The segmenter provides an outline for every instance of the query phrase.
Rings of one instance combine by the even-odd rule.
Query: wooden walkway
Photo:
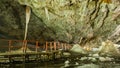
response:
[[[31,61],[42,61],[46,60],[46,61],[51,60],[58,59],[56,58],[61,58],[62,56],[63,51],[69,50],[71,48],[69,44],[57,42],[52,41],[54,42],[46,42],[45,44],[41,45],[39,44],[41,44],[40,41],[26,40],[5,40],[1,39],[0,42],[4,43],[5,44],[0,44],[1,51],[0,56],[0,62],[7,62],[22,61],[28,61],[26,62]]]

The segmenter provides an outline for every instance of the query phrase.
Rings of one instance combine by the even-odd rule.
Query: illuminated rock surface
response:
[[[104,2],[101,2],[101,0],[96,1],[94,0],[1,0],[0,3],[0,37],[2,38],[9,39],[7,38],[14,39],[23,39],[24,35],[25,21],[25,5],[30,6],[32,10],[30,21],[28,27],[28,34],[27,39],[32,40],[37,40],[46,41],[44,40],[52,41],[52,40],[56,41],[60,41],[70,43],[78,43],[82,44],[91,43],[88,45],[99,45],[98,42],[102,41],[100,40],[105,40],[110,36],[111,36],[113,31],[120,23],[119,15],[120,15],[119,10],[120,12],[120,4],[118,0],[112,0],[112,1],[108,3]]]

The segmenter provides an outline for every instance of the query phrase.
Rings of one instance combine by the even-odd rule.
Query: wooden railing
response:
[[[54,41],[50,42],[46,41],[46,43],[42,45],[39,45],[41,42],[37,40],[38,41],[34,40],[10,40],[0,39],[0,41],[3,41],[4,44],[4,42],[9,44],[8,45],[4,45],[0,44],[0,48],[8,48],[9,53],[12,49],[13,51],[13,48],[19,48],[17,49],[22,48],[24,53],[25,51],[26,53],[27,48],[30,48],[35,49],[33,50],[37,52],[42,50],[39,49],[42,49],[44,51],[50,51],[61,50],[59,49],[64,50],[69,50],[71,47],[71,45],[66,43],[56,42]],[[30,43],[34,43],[34,45],[29,45]],[[16,44],[19,43],[21,44]]]

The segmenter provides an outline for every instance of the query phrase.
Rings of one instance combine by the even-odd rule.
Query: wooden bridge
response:
[[[1,50],[0,57],[0,62],[6,62],[21,61],[32,61],[47,60],[52,60],[57,58],[61,58],[62,56],[63,51],[66,51],[70,49],[71,47],[70,45],[66,43],[56,42],[55,41],[42,43],[40,41],[28,40],[8,40],[0,39],[0,52]]]

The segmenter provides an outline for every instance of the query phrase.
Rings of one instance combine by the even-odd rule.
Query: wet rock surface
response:
[[[110,3],[102,2],[98,2],[100,1],[95,2],[94,0],[86,0],[82,1],[76,0],[55,0],[57,1],[49,0],[50,1],[46,0],[42,1],[36,0],[31,1],[27,0],[24,3],[24,0],[1,0],[0,3],[0,37],[2,38],[9,39],[7,38],[14,39],[23,39],[24,35],[25,21],[25,5],[30,6],[32,10],[28,31],[28,35],[27,39],[32,40],[39,40],[43,41],[47,40],[51,41],[52,40],[65,42],[70,43],[77,43],[86,44],[86,42],[90,43],[91,45],[100,42],[101,39],[105,39],[109,36],[107,35],[111,35],[112,31],[118,26],[119,22],[119,1],[117,0],[111,0],[111,2]],[[112,19],[113,17],[114,19],[114,20]]]

